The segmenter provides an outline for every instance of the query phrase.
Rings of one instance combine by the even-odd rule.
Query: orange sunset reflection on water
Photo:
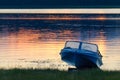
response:
[[[9,29],[4,29],[2,33],[1,31],[2,34],[0,34],[0,47],[1,53],[0,58],[0,68],[12,68],[16,67],[21,68],[62,68],[66,69],[70,66],[61,60],[61,58],[59,54],[61,49],[63,48],[66,41],[69,40],[77,40],[85,42],[89,42],[97,44],[100,51],[103,56],[104,65],[103,65],[102,69],[104,69],[110,65],[112,67],[108,67],[111,69],[116,68],[116,66],[119,62],[119,54],[118,54],[120,50],[119,49],[120,45],[119,44],[119,36],[117,37],[112,38],[110,37],[113,33],[108,31],[111,31],[111,28],[110,30],[98,29],[94,30],[96,29],[86,28],[77,30],[71,29],[65,29],[61,30],[59,29],[55,30],[49,29],[40,29],[24,28],[20,28],[16,31],[17,30],[9,31]],[[116,36],[119,32],[119,29],[115,29],[114,33]],[[109,39],[111,41],[108,41],[108,37]],[[115,55],[117,54],[118,56]],[[110,57],[112,56],[113,58]],[[117,45],[117,49],[116,47]],[[111,40],[112,39],[114,40]]]
[[[7,62],[7,63],[1,63],[4,64],[0,66],[0,67],[5,66],[9,68],[17,66],[21,66],[27,68],[25,67],[45,67],[45,65],[43,64],[47,64],[47,68],[52,66],[52,68],[56,66],[57,65],[61,65],[62,63],[61,59],[60,58],[60,54],[59,56],[60,51],[64,46],[66,40],[70,40],[74,38],[70,30],[63,30],[62,32],[60,31],[57,33],[49,31],[47,33],[46,30],[36,30],[21,28],[16,32],[10,32],[6,38],[7,39],[0,41],[5,43],[7,47],[6,49],[4,48],[6,51],[5,50],[6,56],[2,59],[0,60],[3,62]],[[15,65],[10,65],[12,64],[10,63],[11,62]],[[9,64],[7,61],[10,61]],[[9,55],[9,56],[6,55],[10,54]],[[7,59],[7,60],[5,59],[6,57]],[[3,51],[2,53],[4,53]],[[35,65],[36,62],[36,66]],[[42,66],[41,65],[42,62]],[[68,38],[69,37],[71,38]],[[66,39],[63,39],[64,38]],[[43,63],[44,62],[46,63]]]
[[[36,65],[33,63],[37,63],[36,67],[37,66],[38,67],[39,62],[43,61],[44,62],[42,66],[44,67],[44,64],[48,63],[47,64],[49,68],[51,64],[52,66],[54,62],[57,62],[53,65],[59,65],[63,63],[60,58],[60,54],[59,56],[60,51],[64,46],[66,40],[77,40],[75,36],[80,36],[81,33],[77,33],[70,30],[66,30],[60,31],[55,32],[47,30],[37,30],[21,28],[16,32],[9,33],[9,35],[6,40],[7,40],[6,42],[7,44],[6,45],[8,50],[6,51],[7,55],[9,52],[9,57],[6,56],[6,57],[8,60],[13,62],[14,64],[14,65],[10,67],[14,67],[15,65],[19,65],[23,66],[30,67],[31,64],[31,68],[32,67]],[[103,41],[105,38],[102,33],[99,34],[101,35],[94,40],[98,39],[97,40],[97,43],[95,43],[99,45],[99,48],[103,55],[105,52],[105,42]],[[3,61],[7,61],[5,60],[3,59]],[[53,62],[51,61],[52,59],[53,61]],[[10,65],[9,63],[8,65]],[[26,63],[27,62],[29,63]]]
[[[55,35],[50,35],[53,33],[49,32],[51,33],[48,32],[47,34],[40,33],[40,31],[34,30],[21,29],[16,33],[11,33],[9,37],[9,45],[10,43],[9,47],[17,49],[21,49],[19,50],[20,52],[19,54],[22,56],[34,58],[39,58],[39,57],[44,59],[49,58],[59,57],[58,56],[58,54],[61,48],[63,47],[64,41],[56,41],[56,39]],[[50,42],[49,40],[50,38]]]
[[[119,20],[120,18],[110,18],[103,15],[100,15],[95,17],[91,16],[87,17],[82,17],[75,15],[77,16],[73,15],[61,15],[63,16],[57,15],[50,15],[46,17],[37,16],[35,17],[30,16],[28,17],[29,16],[24,17],[26,16],[16,17],[11,16],[7,17],[0,17],[0,19],[5,20],[69,20],[67,21],[72,20],[101,20],[99,21],[106,20],[114,19],[112,20],[117,19]]]
[[[101,16],[96,19],[100,20],[104,20],[108,19],[104,16]]]
[[[103,56],[105,55],[107,46],[106,45],[106,36],[103,34],[106,32],[100,31],[99,34],[99,36],[95,38],[93,38],[93,41],[96,40],[95,43],[96,44],[97,44],[100,51]]]

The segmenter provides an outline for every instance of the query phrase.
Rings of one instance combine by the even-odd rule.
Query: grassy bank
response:
[[[12,69],[8,70],[0,69],[0,80],[120,80],[120,71],[103,71],[95,69],[89,70],[84,70],[72,72],[65,71],[53,70],[48,69],[44,70],[34,69]]]

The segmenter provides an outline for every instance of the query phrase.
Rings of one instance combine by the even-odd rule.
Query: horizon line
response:
[[[99,9],[93,9],[95,8],[91,9],[69,9],[65,8],[67,9],[0,9],[0,13],[29,13],[32,14],[32,13],[36,14],[34,13],[39,14],[37,13],[41,14],[39,13],[43,14],[41,13],[46,14],[46,13],[49,14],[82,14],[83,12],[83,14],[87,13],[92,14],[120,14],[120,8],[116,8],[115,10],[114,8],[108,9],[110,8],[106,9],[103,8]]]

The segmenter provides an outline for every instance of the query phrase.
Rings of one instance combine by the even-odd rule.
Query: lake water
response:
[[[71,40],[87,42],[89,42],[97,44],[101,53],[103,56],[103,66],[101,66],[101,69],[106,70],[120,70],[120,15],[116,14],[68,14],[70,15],[64,14],[0,14],[0,68],[49,68],[66,69],[71,66],[62,61],[61,61],[59,53],[62,48],[63,48],[66,41]]]

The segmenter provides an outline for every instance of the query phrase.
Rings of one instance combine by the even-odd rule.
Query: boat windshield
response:
[[[67,41],[65,47],[66,48],[70,48],[79,49],[80,42],[77,42]]]
[[[98,50],[98,48],[96,44],[86,43],[82,43],[81,48],[83,50],[87,50],[95,52],[99,51]]]
[[[95,44],[88,43],[76,41],[67,41],[65,47],[66,48],[71,48],[76,49],[87,50],[95,52],[99,51],[98,50],[98,46]]]

